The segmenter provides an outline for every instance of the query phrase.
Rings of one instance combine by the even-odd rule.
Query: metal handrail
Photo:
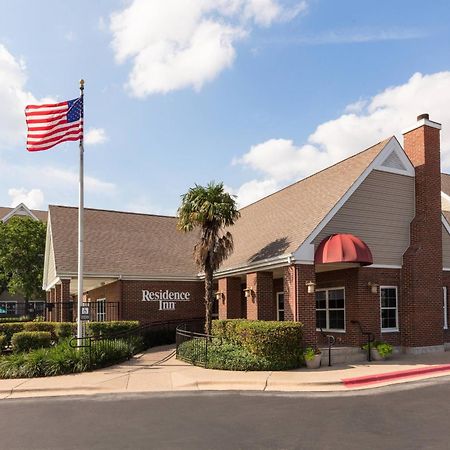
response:
[[[360,322],[360,321],[355,320],[351,320],[351,323],[354,324],[358,325],[358,326],[360,330],[361,334],[367,336],[367,344],[368,348],[367,353],[367,359],[370,363],[372,361],[371,354],[371,345],[375,340],[375,336],[373,332],[364,331]]]
[[[322,327],[320,327],[320,331],[323,337],[325,337],[328,341],[328,365],[329,367],[332,365],[331,362],[331,349],[334,345],[336,341],[336,340],[335,336],[327,334],[323,331]]]

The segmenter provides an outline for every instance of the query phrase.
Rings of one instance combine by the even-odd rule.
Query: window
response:
[[[316,328],[328,331],[345,331],[345,288],[332,288],[330,289],[320,289],[316,290]]]
[[[97,321],[100,322],[105,321],[106,319],[106,299],[98,299],[97,302]]]
[[[444,318],[443,323],[443,327],[445,330],[448,329],[448,305],[447,290],[447,286],[444,286],[443,289],[443,314]]]
[[[45,309],[45,302],[43,301],[30,301],[29,304],[29,312],[31,312],[35,314],[36,315],[44,315]]]
[[[384,332],[394,331],[398,331],[398,311],[397,290],[397,286],[381,286],[380,289],[381,318],[381,331]]]
[[[277,320],[280,321],[284,321],[284,292],[279,292],[276,294],[277,306]]]
[[[0,315],[16,315],[17,313],[17,302],[0,302]]]

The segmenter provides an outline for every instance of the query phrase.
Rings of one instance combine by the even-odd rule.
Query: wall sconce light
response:
[[[253,288],[249,287],[248,287],[244,289],[244,294],[247,299],[253,297],[254,293],[254,292]]]
[[[304,284],[307,286],[307,290],[308,294],[311,294],[315,293],[315,289],[316,283],[312,281],[308,281]]]
[[[218,301],[222,300],[224,303],[225,299],[225,294],[223,292],[219,291],[218,290],[215,294],[215,297],[217,301]]]
[[[368,282],[368,286],[370,289],[372,294],[376,294],[378,291],[378,287],[380,286],[376,283],[372,282]]]

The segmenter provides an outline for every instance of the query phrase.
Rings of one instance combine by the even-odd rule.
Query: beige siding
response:
[[[443,267],[446,268],[450,268],[450,236],[446,230],[444,226],[442,226],[442,234],[443,254]]]
[[[359,237],[368,245],[372,252],[375,264],[390,265],[401,265],[403,254],[409,246],[409,227],[414,215],[414,178],[412,177],[374,170],[358,188],[317,237],[313,242],[317,246],[325,237],[335,233],[350,233]]]

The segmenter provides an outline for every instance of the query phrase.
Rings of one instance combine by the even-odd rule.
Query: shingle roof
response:
[[[143,276],[184,276],[191,277],[197,274],[198,270],[192,256],[197,234],[180,232],[176,228],[177,218],[171,217],[92,209],[85,209],[85,273]],[[77,222],[78,208],[50,205],[49,210],[57,273],[77,273]]]
[[[308,236],[335,205],[382,150],[391,138],[389,138],[359,153],[313,175],[289,186],[242,209],[240,218],[230,230],[233,235],[235,249],[233,253],[220,270],[232,268],[270,258],[292,253],[297,250]]]
[[[389,138],[353,156],[241,209],[241,217],[231,229],[234,239],[234,252],[221,269],[233,268],[266,259],[289,254],[294,252],[349,189],[389,142]],[[199,273],[192,256],[198,233],[182,233],[176,230],[176,218],[172,217],[90,209],[85,209],[85,273],[137,276],[193,276]],[[57,273],[75,273],[77,269],[77,208],[50,205],[49,210]]]
[[[31,210],[31,211],[40,221],[45,222],[47,221],[47,215],[48,215],[47,211],[39,210]],[[11,212],[15,208],[5,207],[0,207],[0,220],[2,219]]]

